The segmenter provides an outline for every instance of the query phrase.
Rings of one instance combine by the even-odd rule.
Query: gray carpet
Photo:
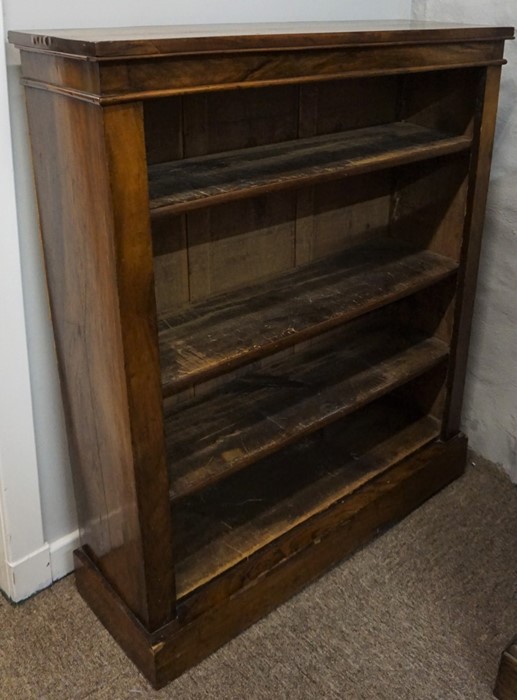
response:
[[[60,699],[123,700],[146,698],[241,700],[269,699],[424,700],[472,700],[491,698],[500,653],[517,629],[517,489],[495,468],[479,461],[467,474],[404,521],[162,691],[153,692],[75,592],[73,581],[70,577],[18,607],[0,599],[0,700]]]

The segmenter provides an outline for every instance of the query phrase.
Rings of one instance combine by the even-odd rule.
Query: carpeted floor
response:
[[[67,700],[87,698],[94,700],[126,700],[144,698],[239,700],[271,699],[410,700],[480,700],[490,698],[500,653],[517,629],[517,490],[499,470],[480,461],[462,478],[400,524],[159,693],[153,692],[78,596],[70,577],[18,607],[0,599],[0,700]]]

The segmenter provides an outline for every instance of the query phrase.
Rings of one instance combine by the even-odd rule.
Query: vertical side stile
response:
[[[481,90],[478,121],[475,130],[475,139],[471,162],[463,247],[461,254],[461,264],[456,311],[455,330],[452,341],[451,354],[451,379],[444,423],[444,440],[459,432],[472,320],[479,265],[488,188],[495,130],[501,71],[501,66],[489,66],[486,70],[486,76]]]

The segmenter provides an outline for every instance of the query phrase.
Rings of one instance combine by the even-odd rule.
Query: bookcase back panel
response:
[[[187,304],[190,299],[186,220],[185,216],[173,216],[171,217],[157,219],[152,222],[152,235],[154,260],[155,292],[158,312]]]
[[[437,284],[416,294],[409,296],[395,305],[398,323],[410,327],[414,330],[436,337],[449,344],[451,341],[454,324],[454,317],[458,279],[456,274]]]
[[[305,264],[386,233],[388,229],[391,202],[392,172],[382,172],[369,176],[352,178],[301,190],[238,201],[190,212],[186,215],[163,217],[153,221],[153,243],[157,308],[159,314],[212,295],[243,287],[283,272],[298,265]]]
[[[415,415],[425,415],[434,418],[441,434],[444,429],[443,421],[447,397],[447,379],[449,369],[447,363],[442,363],[411,382],[402,386],[393,393],[393,400],[399,404],[405,406]]]
[[[277,86],[237,91],[222,91],[170,97],[143,102],[148,160],[150,165],[169,161],[293,140],[314,135],[327,134],[396,121],[400,80],[398,76],[359,78],[304,85]]]
[[[191,157],[237,149],[246,148],[296,139],[298,134],[298,88],[294,86],[285,86],[250,90],[208,93],[183,96],[184,121],[184,157]]]
[[[378,236],[385,235],[389,225],[393,174],[390,170],[363,176],[347,178],[301,190],[298,195],[296,230],[296,264],[304,264],[335,253],[352,246],[369,241]]]
[[[470,157],[468,153],[409,166],[398,170],[395,185],[394,204],[392,213],[391,232],[394,237],[433,251],[459,261],[462,246],[467,200]]]
[[[195,211],[187,215],[189,275],[190,301],[194,301],[235,288],[245,286],[254,282],[285,271],[294,265],[295,220],[295,195],[290,192],[288,196],[275,194],[267,197],[233,202],[217,207]]]
[[[403,77],[401,87],[401,96],[398,118],[417,124],[438,129],[446,133],[469,134],[473,132],[475,114],[483,81],[483,71],[477,68],[427,72],[419,74],[409,74]]]
[[[149,165],[175,160],[293,140],[316,135],[329,134],[399,121],[407,121],[451,134],[468,134],[472,132],[474,114],[482,80],[482,72],[478,69],[457,69],[402,75],[352,78],[296,85],[263,87],[244,90],[227,90],[166,97],[143,102],[148,161]]]
[[[333,133],[393,122],[397,120],[397,114],[400,80],[399,75],[378,77],[358,78],[300,85],[300,119],[299,138]]]
[[[183,102],[180,96],[162,98],[158,100],[150,100],[143,103],[145,139],[148,165],[182,159],[184,154],[183,125]]]

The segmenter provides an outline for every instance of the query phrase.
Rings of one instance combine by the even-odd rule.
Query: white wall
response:
[[[33,419],[22,291],[21,269],[15,196],[12,174],[13,167],[5,67],[5,54],[0,54],[0,167],[2,228],[0,238],[0,503],[0,580],[2,588],[13,598],[29,595],[37,588],[46,585],[50,580],[49,554],[43,533]],[[0,12],[0,31],[4,31]]]
[[[0,62],[0,126],[6,154],[2,153],[2,190],[0,194],[0,211],[4,214],[11,205],[11,217],[3,217],[2,239],[11,243],[10,257],[0,256],[0,280],[6,285],[0,296],[2,312],[9,311],[13,328],[9,347],[0,345],[0,363],[3,391],[0,396],[16,396],[16,401],[0,404],[0,560],[2,556],[2,510],[5,523],[5,540],[19,543],[17,559],[6,553],[16,565],[11,571],[27,571],[22,587],[8,589],[11,596],[20,598],[49,583],[49,570],[55,579],[72,568],[71,552],[77,541],[76,520],[52,335],[49,319],[35,205],[23,92],[19,84],[19,58],[13,47],[7,47],[14,172],[11,161],[5,87],[5,69]],[[224,3],[196,0],[181,4],[163,0],[129,3],[125,0],[79,2],[75,0],[2,0],[6,29],[119,26],[186,23],[409,18],[412,0],[386,0],[381,4],[368,0],[318,0],[297,0],[265,0],[255,3],[244,0],[228,0]],[[17,486],[14,490],[2,491],[2,475]],[[29,353],[31,395],[28,381],[27,344]],[[14,207],[13,180],[16,186],[17,216]],[[9,522],[8,514],[18,514],[16,521]],[[23,299],[20,275],[20,257],[23,276]],[[2,566],[0,562],[0,588],[2,584]],[[38,567],[27,566],[36,562]]]
[[[504,67],[482,257],[474,319],[464,409],[463,425],[473,448],[484,456],[503,465],[517,482],[517,42],[507,42],[505,55],[509,64]],[[418,19],[441,20],[507,26],[514,26],[517,22],[517,1],[512,0],[414,0],[413,15]]]
[[[81,2],[77,0],[70,0],[66,3],[61,0],[4,0],[6,29],[121,26],[202,23],[333,20],[362,19],[387,19],[408,18],[411,11],[411,0],[384,0],[381,4],[371,0],[318,0],[263,0],[253,3],[248,0],[227,0],[223,3],[209,0],[193,0],[181,3],[164,0],[149,0],[145,3],[120,0]]]

